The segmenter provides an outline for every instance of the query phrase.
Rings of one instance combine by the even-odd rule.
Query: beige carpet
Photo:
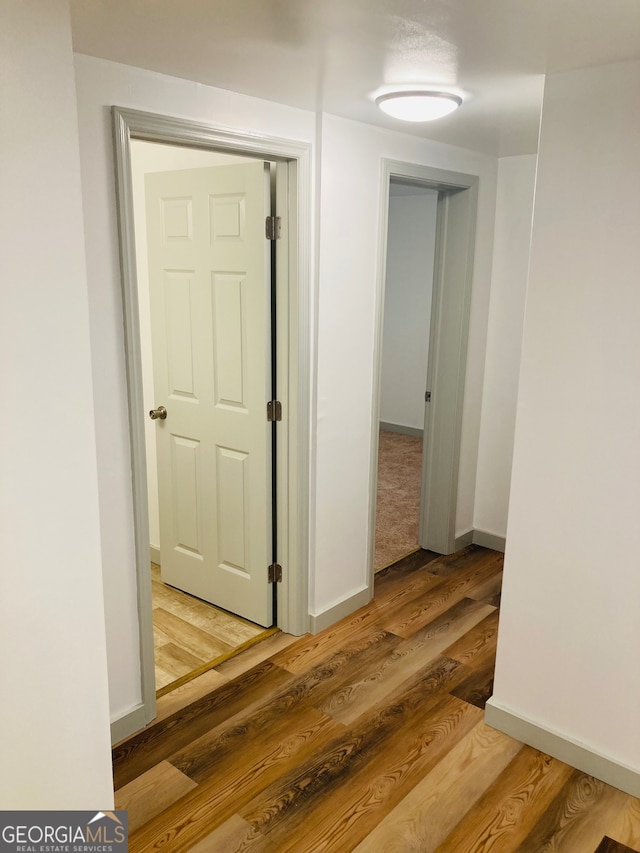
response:
[[[418,547],[418,525],[420,502],[422,454],[422,438],[380,430],[379,450],[375,558],[374,564],[377,571]]]

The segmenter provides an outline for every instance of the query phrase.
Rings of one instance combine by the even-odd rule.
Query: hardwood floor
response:
[[[160,576],[160,566],[151,562],[156,689],[160,691],[167,690],[195,672],[199,673],[211,662],[266,634],[264,628],[218,608],[163,583]]]
[[[616,853],[640,850],[640,802],[483,724],[483,706],[491,688],[496,641],[502,555],[473,545],[445,559],[421,550],[376,576],[376,600],[321,634],[295,639],[279,633],[231,660],[161,701],[159,721],[113,749],[117,807],[129,809],[131,853],[164,850],[174,853],[232,853],[237,850],[270,853],[430,853],[509,853],[513,852]]]

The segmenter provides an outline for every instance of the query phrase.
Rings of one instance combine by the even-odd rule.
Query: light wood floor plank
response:
[[[197,627],[219,640],[230,645],[239,645],[262,632],[263,628],[217,608],[175,589],[171,588],[160,582],[152,581],[152,593],[154,604]]]
[[[233,648],[233,644],[224,642],[167,611],[160,607],[155,607],[153,613],[154,625],[167,636],[169,637],[171,642],[176,644],[203,661],[211,660]]]
[[[634,849],[640,850],[640,798],[627,797],[624,809],[616,814],[611,816],[609,827],[605,834],[613,839]]]
[[[194,679],[157,699],[157,716],[155,722],[161,721],[208,694],[229,681],[227,677],[216,669],[210,670]]]
[[[239,815],[234,815],[214,831],[190,848],[189,853],[278,853],[277,848],[268,840],[258,832],[254,831]]]
[[[594,851],[605,834],[610,815],[624,808],[626,797],[623,793],[586,774],[576,770],[529,834],[519,847],[520,853],[574,853],[581,850]]]
[[[450,835],[436,848],[438,853],[484,853],[488,851],[504,853],[515,853],[550,803],[567,781],[573,768],[525,746],[483,796],[470,810]]]
[[[198,785],[166,761],[161,763],[118,790],[115,794],[116,809],[129,811],[129,821],[128,828],[130,834],[159,814]]]
[[[167,643],[156,648],[156,664],[166,671],[173,674],[174,679],[202,665],[205,661],[182,648],[172,643]]]
[[[195,677],[210,662],[224,655],[229,655],[244,644],[260,638],[264,632],[263,628],[163,583],[159,566],[152,562],[150,566],[154,622],[153,628],[154,640],[156,691],[174,691],[188,676]],[[183,649],[183,665],[177,666],[175,648]],[[186,667],[186,655],[193,655],[199,662]],[[182,630],[185,624],[205,633],[200,635],[188,630]],[[168,644],[172,647],[173,653],[169,662],[165,658]],[[169,614],[176,619],[168,625],[164,615]],[[202,644],[204,634],[211,638],[211,643]]]
[[[481,712],[465,703],[453,704],[450,696],[421,720],[397,733],[393,742],[393,749],[378,755],[357,773],[353,774],[341,785],[339,800],[332,802],[323,798],[303,820],[298,814],[295,824],[291,818],[267,830],[269,838],[277,840],[279,853],[298,853],[302,848],[307,853],[324,853],[328,850],[352,850],[411,790],[418,781],[466,734],[481,720]]]
[[[369,630],[379,629],[382,616],[389,616],[408,602],[420,597],[427,589],[431,589],[443,583],[441,579],[424,571],[411,577],[405,587],[400,587],[385,598],[384,608],[381,603],[375,601],[318,635],[306,635],[281,653],[275,655],[274,662],[291,672],[301,673],[310,669],[325,660],[327,655],[339,651],[349,641],[361,635],[366,635]]]
[[[457,639],[448,647],[443,650],[443,654],[465,664],[477,661],[479,656],[488,651],[492,654],[495,650],[498,630],[499,614],[497,610],[493,610],[480,621],[471,627],[469,631]]]
[[[390,632],[407,638],[436,618],[465,597],[468,590],[478,583],[486,580],[500,571],[502,564],[502,555],[493,556],[482,555],[477,562],[457,573],[438,579],[440,583],[432,588],[432,594],[421,598],[419,602],[410,602],[397,612],[388,614],[382,621],[383,627]]]
[[[297,642],[298,638],[292,635],[279,631],[238,655],[215,667],[215,671],[227,679],[236,678],[257,664],[272,657],[277,652],[285,649]]]
[[[240,814],[272,838],[275,832],[279,836],[291,832],[295,838],[298,827],[306,826],[312,811],[330,798],[341,804],[345,795],[343,788],[359,772],[382,755],[391,761],[401,735],[409,737],[424,724],[425,718],[437,729],[440,723],[464,704],[445,694],[446,688],[461,666],[455,662],[441,658],[412,679],[390,704],[383,703],[364,716],[342,736],[304,766],[298,767],[249,805],[247,810],[241,810]],[[477,716],[477,711],[464,703],[465,709]]]
[[[293,762],[303,761],[314,751],[321,750],[334,738],[341,726],[313,709],[311,721],[310,714],[301,715],[289,724],[290,733],[281,742],[271,741],[268,754],[254,755],[253,750],[241,760],[238,756],[236,770],[224,774],[224,785],[218,780],[202,784],[132,836],[130,840],[130,853],[160,849],[167,838],[171,839],[170,853],[184,853],[231,817],[248,801],[272,782]]]
[[[435,849],[462,819],[469,809],[493,782],[522,747],[520,743],[480,722],[434,767],[360,844],[353,849],[356,853],[430,853]]]
[[[263,697],[278,689],[292,679],[290,674],[267,661],[256,666],[243,675],[242,680],[232,680],[215,691],[163,720],[147,727],[140,733],[116,746],[113,751],[113,763],[116,788],[120,787],[212,729],[245,708],[250,707],[254,702],[263,701]]]
[[[470,589],[467,593],[467,597],[497,606],[499,606],[502,583],[503,572],[501,571],[491,578]]]
[[[453,640],[462,635],[493,610],[490,606],[464,599],[411,638],[400,642],[374,666],[366,668],[358,680],[351,679],[343,689],[334,693],[317,708],[346,724],[351,723],[374,705],[393,693],[411,676],[437,657]]]

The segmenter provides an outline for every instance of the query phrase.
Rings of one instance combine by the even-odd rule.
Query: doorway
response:
[[[397,247],[393,245],[390,227],[390,201],[402,194],[437,198],[433,247],[433,281],[428,320],[426,314],[424,289],[420,294],[422,298],[423,347],[428,353],[425,366],[418,351],[402,342],[387,346],[387,354],[395,348],[396,360],[391,369],[395,397],[406,390],[408,396],[393,400],[397,418],[418,418],[417,406],[422,409],[423,429],[409,424],[409,434],[413,433],[422,450],[417,546],[443,555],[455,552],[455,529],[462,420],[475,235],[478,177],[389,160],[383,162],[382,206],[375,357],[377,369],[372,422],[370,559],[371,583],[377,565],[375,536],[377,509],[380,427],[390,424],[383,416],[389,409],[389,397],[384,386],[389,380],[390,365],[383,361],[384,335],[393,329],[394,317],[385,325],[385,308],[393,305],[393,294],[386,300],[386,288],[395,286],[387,277],[388,265]],[[430,268],[422,274],[422,286],[427,289]],[[420,392],[416,391],[422,376],[426,380]],[[406,298],[397,301],[403,310],[406,306]]]
[[[151,721],[155,715],[155,692],[148,497],[146,446],[144,436],[149,410],[143,391],[135,233],[135,213],[132,170],[132,145],[137,140],[227,155],[246,161],[247,157],[274,163],[276,209],[281,239],[275,241],[273,252],[278,271],[275,285],[277,340],[275,356],[278,397],[283,412],[274,444],[274,470],[277,481],[277,525],[272,536],[278,545],[276,571],[273,552],[268,554],[263,569],[264,580],[277,602],[277,626],[288,633],[303,634],[308,628],[307,580],[308,576],[308,453],[309,441],[307,412],[309,407],[308,352],[309,324],[309,226],[306,216],[310,206],[310,147],[305,144],[227,131],[207,125],[113,107],[115,146],[131,441],[137,588],[140,640],[141,703],[113,727],[112,738],[119,740]],[[221,222],[231,222],[225,209]],[[264,400],[264,415],[266,423],[268,398]]]
[[[432,300],[438,192],[426,186],[398,180],[390,179],[380,391],[380,421],[375,553],[374,568],[376,572],[418,548],[425,404]]]

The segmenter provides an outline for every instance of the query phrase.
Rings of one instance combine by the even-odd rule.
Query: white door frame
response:
[[[309,630],[308,586],[310,393],[310,226],[311,146],[305,143],[227,130],[211,125],[112,106],[115,157],[131,449],[142,704],[112,726],[112,738],[117,741],[150,722],[155,716],[155,688],[146,473],[143,402],[133,208],[130,140],[135,139],[259,157],[286,164],[278,189],[288,188],[277,200],[290,224],[288,241],[276,246],[278,269],[278,296],[287,306],[278,340],[278,389],[286,389],[288,404],[277,439],[278,517],[279,561],[283,567],[283,579],[277,589],[278,627],[297,636]]]
[[[423,474],[423,495],[427,507],[437,507],[437,513],[421,513],[421,541],[423,546],[444,554],[455,552],[455,529],[464,389],[475,240],[478,177],[430,167],[382,159],[379,250],[374,351],[374,371],[375,381],[372,407],[370,521],[369,551],[370,583],[373,589],[382,353],[390,181],[393,176],[439,191],[427,385],[432,394],[425,423]],[[445,263],[448,233],[453,230],[464,235],[462,257],[456,265]],[[452,275],[456,275],[457,302],[453,313],[443,297],[450,285]],[[463,203],[453,211],[446,196],[455,192]],[[444,348],[444,343],[453,339],[456,345]]]

